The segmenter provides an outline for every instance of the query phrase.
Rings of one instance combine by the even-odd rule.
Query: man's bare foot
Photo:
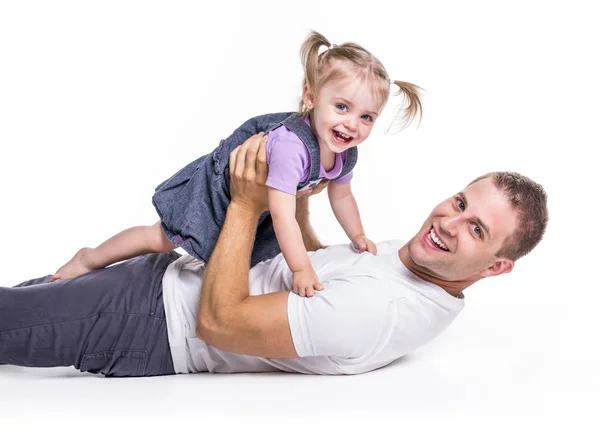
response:
[[[57,280],[64,280],[73,278],[96,269],[89,264],[87,257],[89,253],[92,249],[88,247],[79,250],[71,260],[57,270],[50,280],[51,283]]]

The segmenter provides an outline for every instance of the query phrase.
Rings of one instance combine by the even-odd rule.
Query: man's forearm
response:
[[[250,259],[259,215],[245,207],[239,206],[232,202],[228,207],[224,224],[207,266],[202,287],[198,318],[198,333],[202,334],[206,331],[225,324],[230,320],[232,312],[239,303],[249,296],[249,275]]]
[[[309,209],[308,204],[308,197],[302,197],[296,200],[296,219],[301,231],[304,244],[307,251],[315,251],[324,247],[318,239],[310,223]]]

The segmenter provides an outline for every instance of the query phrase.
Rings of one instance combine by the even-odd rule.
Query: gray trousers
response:
[[[181,255],[174,252],[144,255],[105,269],[97,270],[69,280],[48,283],[50,276],[28,281],[11,288],[0,288],[0,364],[34,367],[73,366],[81,371],[118,377],[153,376],[175,374],[169,345],[162,293],[162,279],[167,266]]]

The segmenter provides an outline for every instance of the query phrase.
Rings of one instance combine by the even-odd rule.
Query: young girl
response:
[[[389,98],[391,84],[396,84],[405,95],[408,104],[403,114],[408,124],[422,111],[417,85],[391,80],[380,61],[359,45],[352,43],[333,45],[319,33],[313,31],[301,46],[301,57],[305,75],[299,112],[268,114],[249,119],[211,153],[192,162],[157,187],[152,200],[161,220],[152,226],[137,226],[121,232],[95,248],[83,248],[53,275],[52,281],[70,278],[143,253],[170,251],[179,246],[196,258],[207,262],[219,235],[230,199],[228,160],[229,153],[251,136],[260,132],[268,134],[267,150],[269,211],[261,216],[257,230],[251,265],[272,258],[281,251],[293,274],[293,291],[302,296],[311,296],[322,287],[311,265],[295,216],[296,192],[314,187],[322,180],[329,180],[328,195],[335,216],[356,249],[376,254],[376,245],[365,236],[357,205],[351,190],[352,171],[357,161],[357,145],[367,139],[377,118]],[[328,48],[319,55],[322,45]]]

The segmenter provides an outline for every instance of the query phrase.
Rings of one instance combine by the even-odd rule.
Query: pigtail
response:
[[[322,46],[326,46],[328,49],[331,45],[330,42],[321,34],[315,31],[311,31],[311,32],[302,45],[300,51],[301,60],[304,72],[303,89],[305,85],[316,94],[316,90],[319,68],[319,50]],[[303,101],[301,99],[299,109],[301,114],[306,111]]]
[[[406,105],[403,110],[402,118],[404,122],[403,128],[411,124],[418,115],[420,121],[422,118],[422,105],[419,91],[422,90],[419,86],[406,82],[396,80],[391,82],[391,84],[395,84],[400,90],[396,95],[404,94],[404,102]]]
[[[387,102],[390,96],[390,89],[392,84],[396,85],[399,89],[396,95],[403,95],[404,105],[394,120],[398,119],[403,121],[403,128],[411,124],[417,116],[421,121],[422,115],[422,106],[420,92],[421,88],[411,83],[400,81],[391,81],[382,63],[367,50],[355,43],[349,42],[338,45],[333,45],[321,34],[312,30],[301,46],[300,53],[304,74],[303,86],[316,96],[324,84],[337,79],[354,76],[370,83],[372,88],[371,92],[382,108]],[[307,116],[308,110],[301,98],[299,105],[299,112],[300,116]],[[328,49],[319,56],[319,51],[323,45]]]

